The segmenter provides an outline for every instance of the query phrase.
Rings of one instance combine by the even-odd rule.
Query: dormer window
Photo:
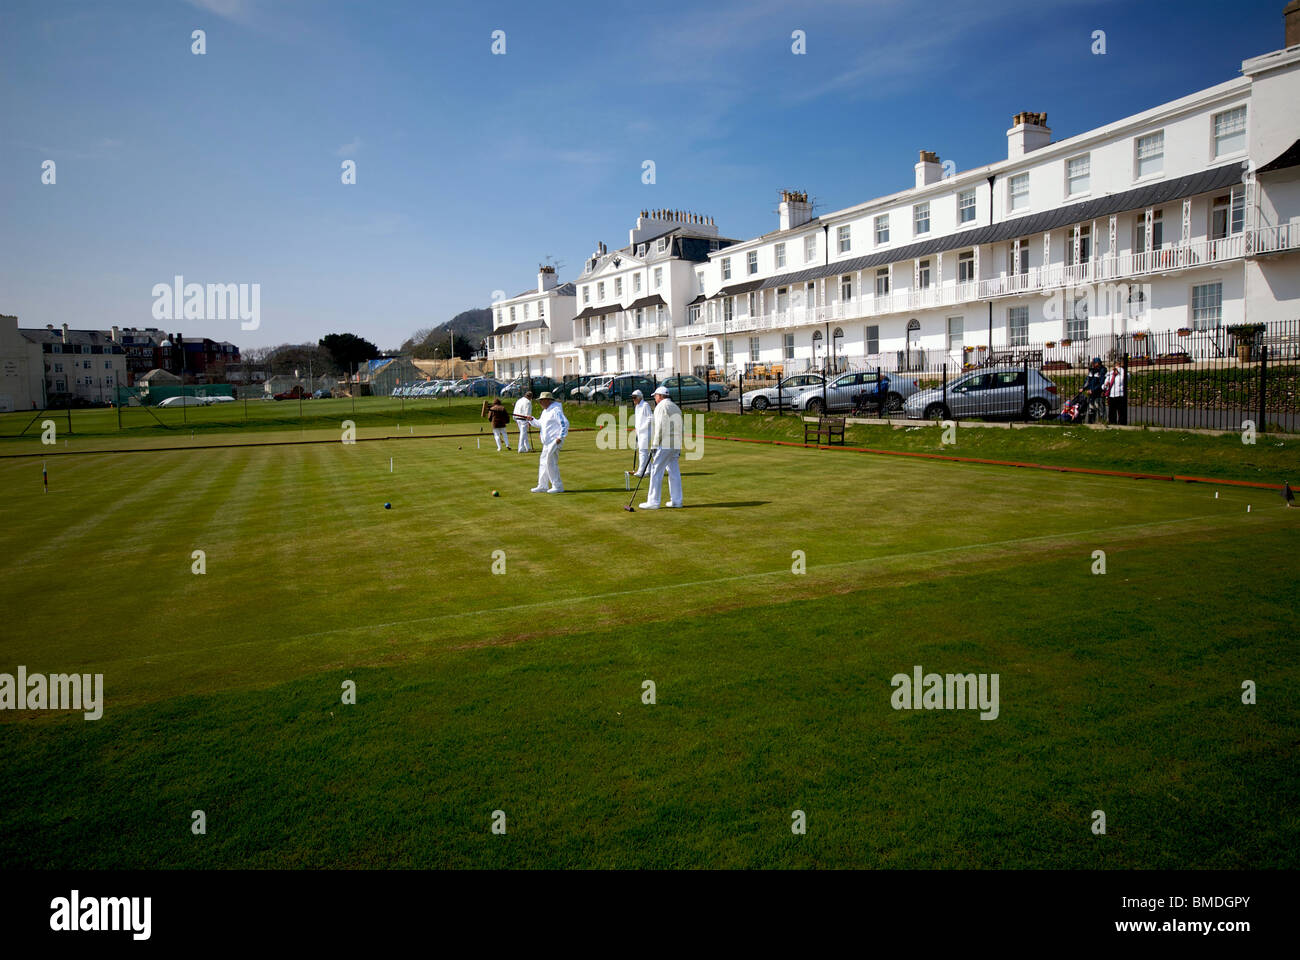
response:
[[[657,242],[656,250],[658,253],[662,253],[666,252],[668,246],[668,242],[667,238],[660,238]]]

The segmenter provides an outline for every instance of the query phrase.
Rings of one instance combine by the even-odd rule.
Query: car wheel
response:
[[[825,406],[822,398],[812,398],[807,402],[806,407],[808,412],[819,416],[824,412]]]
[[[903,397],[899,394],[895,392],[889,392],[886,397],[884,408],[888,412],[897,412],[903,409],[904,401]]]
[[[949,412],[944,404],[936,402],[928,405],[925,409],[924,414],[924,418],[928,420],[941,420],[949,418]]]
[[[1028,402],[1026,413],[1028,419],[1035,421],[1042,420],[1049,414],[1050,410],[1049,406],[1045,400],[1041,398],[1034,398]]]
[[[603,393],[595,393],[592,398],[593,402],[601,403],[605,402],[606,398]]]
[[[768,409],[769,405],[768,399],[762,396],[755,398],[752,402],[752,408],[761,411]]]
[[[720,402],[722,398],[722,394],[715,391],[710,391],[709,396],[710,400],[715,403]]]

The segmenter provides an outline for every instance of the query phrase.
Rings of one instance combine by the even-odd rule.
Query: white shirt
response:
[[[654,413],[651,407],[651,402],[643,399],[634,406],[634,428],[638,447],[649,447],[651,443]]]
[[[553,401],[542,410],[542,414],[534,421],[539,430],[540,440],[543,445],[562,441],[567,435],[569,424],[561,409],[561,404],[557,401]]]
[[[531,400],[526,397],[520,397],[514,406],[512,414],[516,417],[527,417],[531,416]]]
[[[669,449],[680,450],[682,445],[683,422],[681,409],[668,398],[657,402],[654,412],[652,446],[658,449]]]
[[[1125,382],[1124,373],[1121,367],[1111,371],[1107,380],[1105,394],[1110,397],[1123,397]]]

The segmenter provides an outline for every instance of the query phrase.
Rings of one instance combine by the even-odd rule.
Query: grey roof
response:
[[[738,242],[734,239],[703,233],[693,224],[679,224],[656,235],[644,238],[595,258],[595,263],[592,267],[592,258],[588,258],[583,265],[589,268],[580,273],[579,280],[590,276],[601,269],[606,263],[615,258],[634,257],[646,264],[680,258],[676,242],[670,242],[664,252],[658,252],[655,248],[655,241],[669,236],[674,240],[695,240],[707,242],[717,242],[720,249]],[[644,245],[646,249],[645,254],[638,256],[634,251]]]
[[[619,304],[608,304],[601,306],[590,306],[579,312],[573,319],[578,320],[593,316],[608,315],[622,311],[626,308]]]
[[[80,330],[68,329],[66,344],[70,346],[96,346],[108,349],[112,352],[121,352],[121,345],[113,341],[108,333],[95,330]],[[61,326],[52,330],[40,328],[21,328],[18,333],[31,342],[41,344],[65,344],[63,332]]]
[[[722,288],[709,299],[738,295],[747,293],[762,288],[765,284],[764,280],[759,279],[732,284]]]
[[[632,310],[655,305],[666,305],[666,302],[662,296],[658,294],[653,294],[639,298],[634,301],[625,308],[627,310]]]
[[[1286,150],[1270,162],[1259,168],[1258,173],[1263,173],[1290,168],[1300,165],[1300,140],[1297,140]]]
[[[506,302],[512,301],[526,296],[544,294],[550,294],[558,296],[576,296],[576,285],[572,282],[568,282],[546,291],[539,291],[534,287],[508,298]]]
[[[956,233],[865,256],[768,278],[761,283],[762,288],[772,288],[908,260],[950,250],[998,242],[1041,233],[1128,210],[1144,208],[1223,188],[1240,181],[1241,166],[1233,163],[1198,173],[1052,209],[1038,214],[1030,214],[982,227],[971,227]],[[730,293],[719,292],[719,297],[743,291],[731,289]]]

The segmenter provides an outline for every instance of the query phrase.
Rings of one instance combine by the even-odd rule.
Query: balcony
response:
[[[1166,246],[1154,251],[1095,257],[1086,263],[1067,265],[1059,263],[1033,268],[1022,274],[1004,275],[978,281],[951,281],[915,290],[902,290],[879,296],[863,296],[816,307],[799,306],[764,314],[737,314],[725,322],[716,318],[677,328],[680,337],[718,337],[822,325],[971,303],[978,301],[1095,283],[1122,281],[1250,257],[1271,256],[1300,249],[1300,227],[1285,224],[1262,228],[1220,239],[1207,239]]]
[[[505,359],[527,357],[546,356],[550,353],[551,342],[545,341],[535,342],[525,345],[506,346],[494,347],[489,350],[489,356],[495,359]]]
[[[653,320],[644,321],[638,328],[634,323],[625,323],[624,338],[629,340],[668,337],[672,332],[672,326],[668,319],[657,322]]]

